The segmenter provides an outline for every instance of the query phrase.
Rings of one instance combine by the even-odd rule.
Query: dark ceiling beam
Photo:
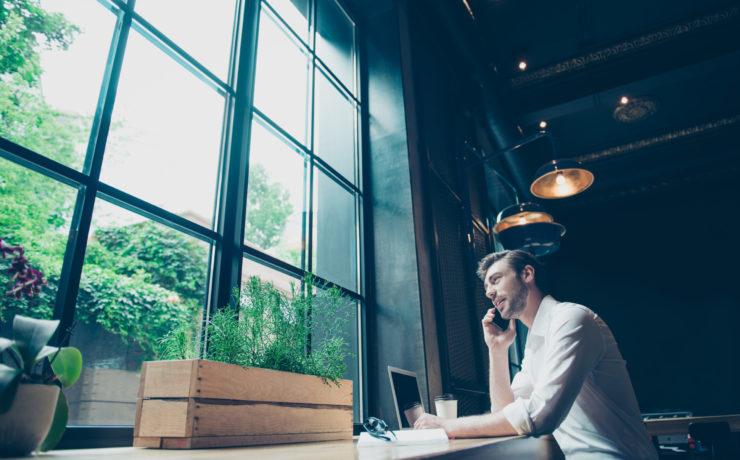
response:
[[[649,180],[635,181],[628,183],[622,182],[617,186],[585,196],[567,203],[558,203],[549,205],[551,211],[561,217],[568,214],[577,215],[585,209],[589,209],[598,206],[607,206],[613,203],[620,203],[629,197],[638,198],[647,194],[664,191],[679,190],[691,187],[698,192],[706,187],[714,188],[721,184],[731,184],[740,172],[740,166],[736,163],[730,163],[721,168],[692,170],[688,174],[682,169],[669,176],[653,177]]]
[[[697,191],[701,190],[702,184],[710,184],[714,186],[719,183],[732,183],[740,172],[740,163],[728,162],[720,167],[708,169],[689,164],[676,166],[663,171],[663,175],[637,178],[629,182],[622,180],[609,187],[570,202],[566,204],[551,204],[550,207],[553,213],[560,215],[576,212],[580,209],[622,201],[627,197],[638,196],[647,193],[665,190],[673,190],[690,186],[695,187]]]
[[[605,160],[651,148],[671,143],[675,143],[681,141],[700,135],[708,134],[716,131],[734,128],[737,129],[740,125],[740,114],[731,117],[727,117],[693,126],[684,128],[647,138],[634,141],[587,154],[575,158],[575,160],[587,165],[591,163]]]
[[[559,104],[685,66],[710,59],[739,50],[740,6],[732,6],[700,17],[674,24],[592,52],[565,60],[543,68],[533,70],[509,80],[509,93],[515,103],[519,113],[526,113]]]
[[[740,114],[615,146],[578,157],[594,174],[596,179],[591,189],[582,195],[550,205],[555,212],[566,212],[570,206],[587,207],[620,199],[626,196],[706,181],[710,179],[725,180],[740,169],[740,159],[737,154],[740,144]]]
[[[711,61],[706,61],[675,69],[662,74],[631,82],[626,85],[607,89],[600,92],[575,99],[569,100],[561,104],[542,108],[534,112],[520,113],[519,118],[520,126],[525,127],[535,126],[540,120],[552,120],[581,112],[597,109],[603,100],[617,101],[622,95],[635,94],[635,88],[660,88],[668,82],[684,82],[701,77],[703,81],[716,75],[728,72],[736,72],[740,63],[740,50],[730,54],[726,54]],[[637,91],[644,95],[645,91],[641,89]]]

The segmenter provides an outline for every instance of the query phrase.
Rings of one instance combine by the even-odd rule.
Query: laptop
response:
[[[388,371],[397,417],[398,425],[401,429],[406,428],[413,428],[407,418],[405,411],[415,403],[419,403],[421,408],[414,411],[419,414],[425,412],[417,376],[415,372],[410,371],[390,366],[388,366]]]

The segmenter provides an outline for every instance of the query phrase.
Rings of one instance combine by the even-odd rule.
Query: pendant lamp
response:
[[[568,159],[554,159],[539,168],[530,187],[530,191],[534,196],[544,199],[553,199],[564,198],[572,196],[582,192],[591,186],[594,181],[594,174],[583,168],[577,161]]]
[[[589,188],[594,183],[594,175],[575,160],[558,158],[553,137],[548,131],[541,131],[522,140],[518,143],[506,149],[481,157],[476,154],[477,160],[468,166],[473,166],[479,163],[484,163],[491,169],[495,169],[489,164],[488,160],[517,150],[526,145],[543,138],[547,138],[550,143],[554,159],[548,162],[538,169],[530,186],[530,191],[534,197],[545,199],[556,199],[569,197],[582,192]]]
[[[559,248],[561,237],[565,235],[566,230],[564,226],[555,222],[553,218],[541,205],[531,202],[525,202],[512,205],[505,208],[498,214],[493,231],[497,239],[505,249],[521,249],[529,252],[536,256],[543,256],[554,252]]]

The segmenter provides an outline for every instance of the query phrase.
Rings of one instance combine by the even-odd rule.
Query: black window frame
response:
[[[367,142],[363,128],[366,124],[367,111],[359,96],[367,93],[361,75],[360,32],[356,16],[342,1],[334,0],[354,24],[354,93],[347,88],[313,51],[317,0],[309,0],[309,44],[298,37],[265,1],[237,0],[233,27],[232,48],[227,82],[223,81],[135,11],[136,0],[96,0],[117,16],[82,171],[75,170],[0,136],[0,157],[78,190],[55,303],[53,317],[60,320],[60,331],[66,330],[74,321],[76,302],[95,202],[100,197],[121,207],[210,244],[212,248],[209,266],[209,288],[205,307],[210,313],[227,304],[234,286],[240,286],[242,263],[244,257],[299,279],[312,270],[311,212],[308,212],[306,269],[297,267],[247,245],[243,241],[248,183],[250,133],[253,116],[285,135],[284,131],[253,106],[253,94],[260,9],[265,6],[310,54],[310,117],[314,114],[315,72],[322,71],[336,88],[351,101],[355,110],[355,178],[345,178],[309,148],[297,142],[290,142],[307,155],[310,180],[307,192],[312,194],[314,165],[354,196],[357,251],[357,290],[353,291],[317,276],[315,285],[326,288],[335,286],[358,305],[358,362],[360,377],[360,420],[367,406],[365,352],[367,348],[365,335],[366,313],[365,229],[363,212],[368,207],[363,201],[363,166]],[[128,38],[132,28],[225,98],[225,106],[213,229],[203,226],[100,181],[100,174]],[[133,426],[68,426],[58,449],[125,446],[132,445]],[[55,344],[66,345],[69,341],[58,336],[53,339]],[[313,138],[313,119],[308,134]],[[309,196],[308,204],[313,207],[313,199]]]

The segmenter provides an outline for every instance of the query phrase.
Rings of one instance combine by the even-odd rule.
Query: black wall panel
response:
[[[479,381],[478,368],[470,352],[474,347],[473,341],[476,337],[471,324],[474,319],[472,316],[470,294],[467,288],[469,280],[465,277],[467,266],[465,252],[466,237],[462,227],[462,211],[461,204],[444,186],[436,177],[431,181],[434,206],[434,215],[437,238],[437,260],[443,304],[444,327],[446,332],[450,375],[453,381],[461,381],[472,383]]]

